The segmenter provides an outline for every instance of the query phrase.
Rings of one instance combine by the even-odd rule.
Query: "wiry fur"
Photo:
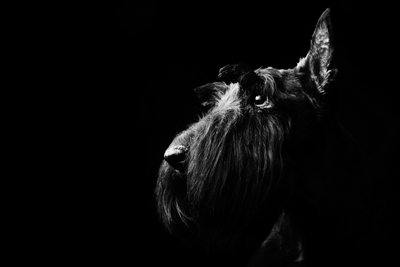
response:
[[[195,231],[203,233],[212,230],[213,242],[221,243],[216,246],[228,246],[233,240],[242,238],[235,234],[249,232],[255,221],[259,220],[264,229],[266,224],[272,224],[276,218],[262,218],[256,218],[266,208],[266,199],[277,193],[277,187],[282,174],[282,146],[289,129],[288,118],[269,110],[268,114],[259,112],[257,108],[249,107],[247,103],[249,95],[254,94],[251,90],[263,90],[273,99],[276,85],[272,78],[263,80],[263,88],[248,88],[248,91],[240,90],[240,84],[231,84],[226,90],[215,95],[215,107],[197,123],[181,134],[177,138],[181,144],[191,144],[187,159],[185,174],[175,171],[168,165],[164,163],[160,170],[160,177],[157,189],[157,193],[159,200],[159,210],[167,227],[173,231],[176,220],[180,220],[187,226],[195,222]],[[183,184],[182,192],[176,192],[176,188],[168,188],[172,183]],[[271,76],[265,69],[262,78]],[[279,206],[275,203],[277,207],[270,207],[270,211]]]
[[[299,259],[301,244],[291,224],[290,215],[284,212],[296,183],[296,175],[291,170],[293,155],[298,154],[298,148],[309,141],[317,131],[320,122],[325,91],[330,80],[329,73],[331,69],[329,65],[332,53],[327,25],[328,12],[325,12],[319,21],[314,36],[325,36],[323,42],[313,40],[311,50],[306,58],[301,60],[294,69],[280,70],[272,68],[261,68],[253,70],[247,66],[230,65],[220,69],[221,82],[210,83],[195,90],[202,105],[208,109],[206,114],[186,130],[177,135],[169,147],[166,159],[161,166],[157,183],[156,192],[159,213],[166,227],[173,233],[182,236],[211,250],[254,250],[257,246],[272,247],[271,243],[277,242],[281,255],[289,255],[287,261],[294,261]],[[177,162],[172,162],[170,155],[184,158]]]

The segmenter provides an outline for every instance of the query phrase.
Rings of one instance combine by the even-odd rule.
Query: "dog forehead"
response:
[[[266,67],[268,68],[261,69],[261,68],[256,70],[255,72],[260,76],[265,77],[263,78],[267,81],[271,81],[275,83],[279,89],[280,90],[284,92],[289,92],[293,90],[301,89],[302,88],[296,69],[276,69],[272,67]]]
[[[259,68],[254,71],[258,76],[268,79],[278,79],[282,78],[282,72],[285,70],[277,69],[276,69],[272,67],[269,67],[265,68]]]
[[[275,94],[278,90],[284,92],[291,92],[293,88],[299,88],[301,87],[295,73],[292,69],[278,69],[271,67],[265,68],[259,68],[253,71],[253,76],[254,74],[263,80],[263,86],[264,90],[267,90],[269,94]],[[240,112],[241,108],[241,104],[243,96],[241,90],[251,90],[251,88],[243,88],[241,82],[226,84],[227,89],[218,91],[216,97],[216,104],[211,112],[216,113],[231,111],[235,111]]]

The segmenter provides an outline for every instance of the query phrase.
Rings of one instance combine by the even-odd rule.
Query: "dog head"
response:
[[[336,70],[330,67],[333,50],[329,10],[326,10],[319,19],[311,40],[311,46],[307,55],[292,69],[261,68],[254,70],[244,65],[228,65],[221,69],[219,75],[221,81],[208,84],[195,89],[198,98],[207,111],[201,119],[177,135],[166,151],[159,173],[156,189],[158,208],[163,222],[170,231],[199,241],[203,245],[210,248],[223,249],[260,243],[268,234],[290,196],[296,177],[296,173],[290,173],[290,151],[296,149],[296,145],[309,140],[316,126],[323,117],[326,96],[329,92],[329,87]]]

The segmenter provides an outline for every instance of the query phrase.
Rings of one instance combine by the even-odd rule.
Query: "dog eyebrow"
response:
[[[213,112],[218,112],[230,110],[240,111],[240,99],[238,96],[238,92],[239,94],[240,87],[238,83],[232,83],[229,85],[229,89],[225,92],[221,92],[217,94],[217,99],[218,99],[216,107]]]
[[[263,68],[265,69],[260,68],[254,71],[258,76],[263,78],[264,82],[265,89],[266,89],[270,96],[274,95],[277,90],[277,87],[274,76],[271,71],[275,70],[270,67],[267,68]]]

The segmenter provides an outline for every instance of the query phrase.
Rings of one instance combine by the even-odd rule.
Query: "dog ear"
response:
[[[327,86],[338,71],[330,66],[334,50],[332,36],[332,28],[330,16],[330,9],[328,8],[323,12],[318,21],[316,27],[312,36],[310,49],[306,57],[300,60],[296,67],[297,71],[305,74],[311,81],[321,95],[326,93]]]
[[[215,83],[211,83],[195,88],[194,91],[202,106],[209,108],[210,107],[215,104],[216,100],[216,96],[225,93],[226,91],[229,87],[226,83],[222,82],[213,82]]]
[[[252,70],[250,66],[246,64],[242,63],[238,64],[235,64],[227,65],[221,68],[219,71],[218,77],[227,84],[239,82],[243,76]]]

